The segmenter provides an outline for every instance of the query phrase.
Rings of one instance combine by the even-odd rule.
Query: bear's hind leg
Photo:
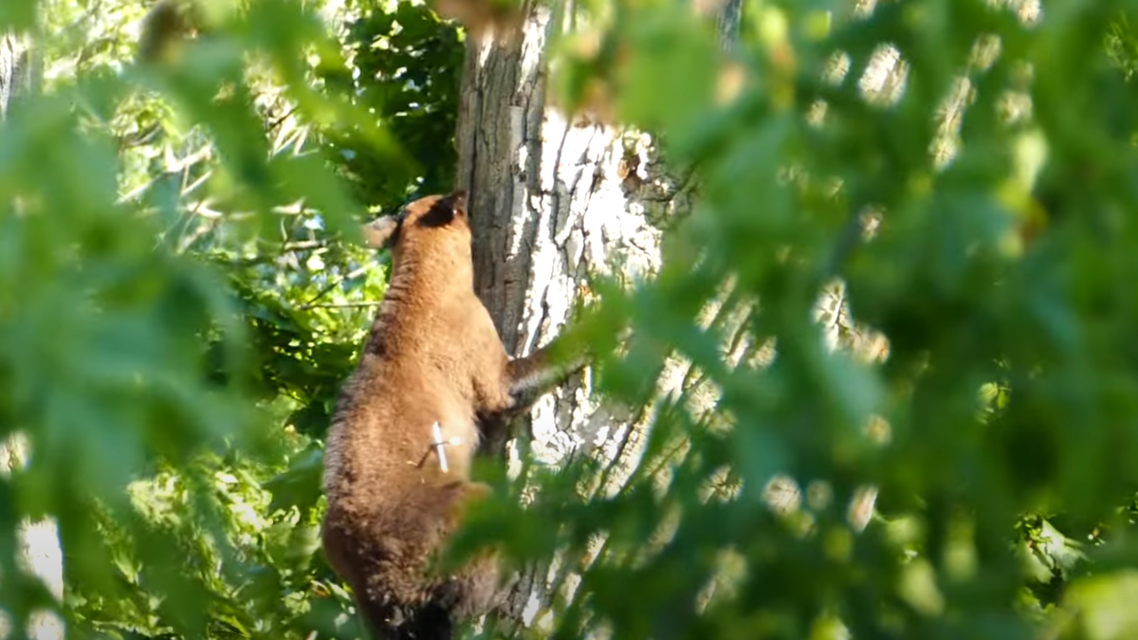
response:
[[[483,549],[469,559],[460,567],[454,569],[439,581],[435,590],[435,600],[459,620],[479,617],[500,605],[506,590],[500,582],[501,575],[497,553],[490,549]],[[477,482],[456,482],[448,486],[447,536],[461,526],[466,510],[473,504],[487,497],[492,491],[488,484]]]
[[[499,605],[505,592],[500,586],[497,554],[490,550],[483,550],[456,568],[441,574],[437,556],[461,523],[468,506],[489,494],[490,487],[482,483],[457,481],[430,488],[417,495],[417,503],[413,511],[402,511],[402,517],[390,516],[400,523],[398,535],[386,535],[379,546],[380,552],[366,568],[353,567],[367,576],[363,594],[357,589],[357,604],[374,640],[450,640],[458,623],[479,617]]]

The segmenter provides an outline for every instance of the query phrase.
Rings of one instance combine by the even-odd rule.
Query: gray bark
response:
[[[22,96],[38,89],[37,66],[26,38],[9,33],[0,36],[0,121],[5,119],[11,107],[17,104]]]
[[[459,157],[457,186],[470,192],[477,291],[494,318],[507,349],[519,357],[541,346],[562,328],[588,273],[603,273],[634,281],[650,276],[659,267],[659,223],[691,211],[691,197],[686,180],[676,178],[656,159],[651,137],[574,114],[565,114],[546,102],[544,49],[547,40],[559,27],[542,8],[533,8],[521,31],[508,38],[468,39],[457,138]],[[528,418],[530,458],[539,463],[557,465],[576,455],[596,455],[611,467],[603,491],[617,491],[639,461],[640,442],[654,410],[595,404],[590,398],[587,374],[542,400]],[[826,326],[830,346],[846,345],[875,360],[887,349],[880,337],[856,327],[847,314],[841,283],[821,293],[818,317]],[[696,415],[714,405],[716,391],[691,382],[689,364],[673,357],[656,383],[658,400],[681,397]],[[530,626],[543,608],[558,569],[544,566],[522,576],[507,608],[511,616]],[[715,17],[724,50],[730,51],[737,37],[742,0],[695,0],[696,11]],[[777,511],[792,510],[801,493],[792,478],[777,477],[768,488],[768,504]],[[882,94],[903,82],[903,67],[885,70],[880,61],[868,72],[892,81],[870,81],[866,92]],[[872,514],[875,490],[868,486],[850,508],[853,528],[863,529]],[[733,351],[724,355],[735,363],[745,356],[761,361],[771,353],[732,334]],[[745,309],[728,310],[729,334],[743,331]],[[487,448],[495,454],[509,448],[512,471],[519,467],[517,447],[494,441]],[[715,304],[705,310],[703,321],[711,322],[721,310]],[[571,593],[577,582],[572,574],[561,584]]]
[[[532,352],[557,334],[569,319],[575,299],[585,291],[585,275],[592,273],[616,275],[628,283],[646,278],[659,268],[660,223],[691,210],[687,181],[671,177],[655,157],[651,137],[577,114],[565,114],[546,100],[545,44],[557,28],[548,9],[532,5],[520,31],[505,38],[468,38],[457,138],[459,161],[456,186],[470,193],[477,291],[493,317],[507,350],[518,356]],[[588,372],[541,400],[528,417],[530,460],[541,464],[558,465],[575,455],[594,455],[619,468],[609,482],[616,488],[635,464],[647,414],[628,407],[593,402]],[[529,626],[543,608],[549,586],[547,566],[522,576],[508,606],[509,615]],[[741,0],[730,0],[720,7],[719,29],[729,44],[737,31]],[[513,473],[521,466],[516,441],[486,443],[490,453],[508,452]],[[686,370],[678,362],[662,376],[661,391],[678,388]]]
[[[37,522],[22,521],[17,528],[18,562],[21,570],[41,580],[57,601],[61,603],[63,595],[63,568],[62,551],[56,524],[53,519],[48,518]],[[20,100],[38,89],[38,64],[27,39],[10,33],[0,36],[0,124],[4,121],[12,108],[18,105]],[[26,631],[28,637],[34,640],[61,640],[64,636],[64,624],[57,614],[49,611],[35,611],[29,619]],[[25,440],[17,435],[0,442],[0,475],[7,475],[26,463],[29,451]],[[0,608],[0,638],[8,637],[10,623]]]
[[[543,50],[553,26],[548,11],[536,6],[520,33],[507,40],[468,40],[458,131],[459,162],[458,187],[470,191],[477,290],[494,318],[506,348],[517,356],[530,352],[555,335],[566,322],[587,272],[619,272],[630,277],[645,276],[657,267],[659,232],[643,213],[630,211],[630,199],[617,170],[626,153],[649,155],[651,148],[648,138],[623,136],[621,130],[603,123],[573,120],[546,104]],[[601,431],[614,422],[612,415],[598,416],[586,397],[587,378],[582,378],[540,402],[531,416],[535,453],[544,462],[556,462],[586,443],[605,439]],[[500,450],[504,443],[492,443],[490,448]]]
[[[529,353],[559,332],[589,272],[613,273],[634,281],[655,271],[660,261],[658,222],[690,211],[691,193],[656,160],[651,137],[557,110],[546,102],[544,44],[558,26],[543,9],[532,7],[522,29],[510,39],[468,39],[457,140],[459,155],[457,187],[470,191],[476,267],[476,288],[495,320],[507,349],[516,356]],[[595,455],[617,468],[607,489],[617,488],[637,462],[640,438],[652,412],[592,403],[590,396],[587,374],[541,401],[529,417],[532,460],[555,465],[577,454]],[[846,349],[871,362],[887,358],[889,344],[882,335],[859,325],[849,315],[842,283],[837,281],[820,293],[817,312],[829,348]],[[904,90],[908,66],[888,43],[883,43],[857,82],[868,101],[885,106],[897,100]],[[659,398],[687,395],[697,413],[714,401],[714,389],[693,389],[687,384],[688,365],[673,358],[658,383]],[[528,625],[542,608],[549,582],[544,571],[524,575],[511,599],[510,612]],[[742,0],[693,0],[696,10],[706,15],[715,11],[724,49],[731,50],[739,24]],[[778,511],[791,510],[803,496],[793,478],[775,477],[768,488],[768,504]],[[849,506],[850,525],[860,532],[872,518],[877,489],[864,486]],[[948,139],[967,101],[956,94],[947,97],[941,140]],[[1036,0],[988,0],[1014,9],[1025,22],[1039,20]],[[742,340],[727,356],[734,363],[748,351],[754,363],[771,355]],[[876,419],[866,427],[868,437],[880,442],[888,441],[888,425]],[[850,60],[839,55],[829,75],[833,82],[843,82]],[[866,210],[862,216],[868,237],[881,219],[882,211]],[[876,0],[858,0],[851,9],[856,17],[871,15]],[[946,163],[951,157],[951,148],[930,150]],[[511,467],[518,467],[516,446],[511,448]],[[720,310],[708,308],[704,319],[710,321]],[[508,447],[500,441],[488,447],[497,452]],[[822,126],[825,104],[814,115]]]

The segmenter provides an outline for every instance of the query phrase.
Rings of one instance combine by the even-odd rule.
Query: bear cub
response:
[[[471,238],[463,191],[444,196],[429,196],[410,203],[399,215],[381,217],[364,228],[370,246],[392,249],[392,274],[356,369],[341,391],[327,437],[323,483],[328,505],[323,526],[324,551],[334,571],[353,588],[359,609],[372,635],[383,640],[448,640],[459,623],[481,615],[500,603],[501,590],[496,559],[491,555],[480,557],[447,576],[428,572],[431,560],[457,526],[464,503],[487,493],[488,486],[469,480],[474,455],[484,428],[502,428],[508,418],[527,410],[538,397],[586,366],[584,353],[568,363],[551,358],[552,344],[525,358],[509,358],[488,312],[474,292]]]

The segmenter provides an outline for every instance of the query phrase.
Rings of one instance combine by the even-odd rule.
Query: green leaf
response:
[[[0,4],[0,32],[13,32],[22,33],[35,29],[38,5],[37,0],[7,0]]]
[[[294,457],[287,470],[275,476],[263,484],[263,488],[271,493],[272,499],[269,505],[269,511],[286,510],[294,507],[305,513],[312,509],[322,494],[323,449],[313,443]]]

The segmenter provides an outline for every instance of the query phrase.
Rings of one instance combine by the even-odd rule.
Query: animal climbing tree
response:
[[[468,186],[478,233],[479,288],[512,352],[528,353],[572,319],[607,358],[567,390],[539,405],[508,456],[517,480],[505,483],[500,460],[484,470],[503,491],[470,521],[453,551],[496,543],[526,577],[505,620],[528,622],[541,637],[1035,637],[1111,639],[1133,637],[1135,437],[1134,278],[1135,2],[1088,3],[969,0],[902,2],[579,2],[433,3],[443,13],[471,7],[458,26],[417,1],[205,0],[196,38],[173,38],[161,59],[135,60],[146,1],[3,0],[0,31],[30,33],[44,59],[43,87],[0,128],[0,440],[24,432],[31,455],[0,479],[0,606],[20,630],[33,609],[56,609],[74,634],[158,638],[360,638],[349,595],[328,570],[318,547],[320,453],[331,403],[351,367],[386,280],[385,257],[361,249],[356,224],[419,196]],[[17,563],[19,523],[53,517],[67,564],[62,605]],[[738,17],[737,41],[721,35]]]

